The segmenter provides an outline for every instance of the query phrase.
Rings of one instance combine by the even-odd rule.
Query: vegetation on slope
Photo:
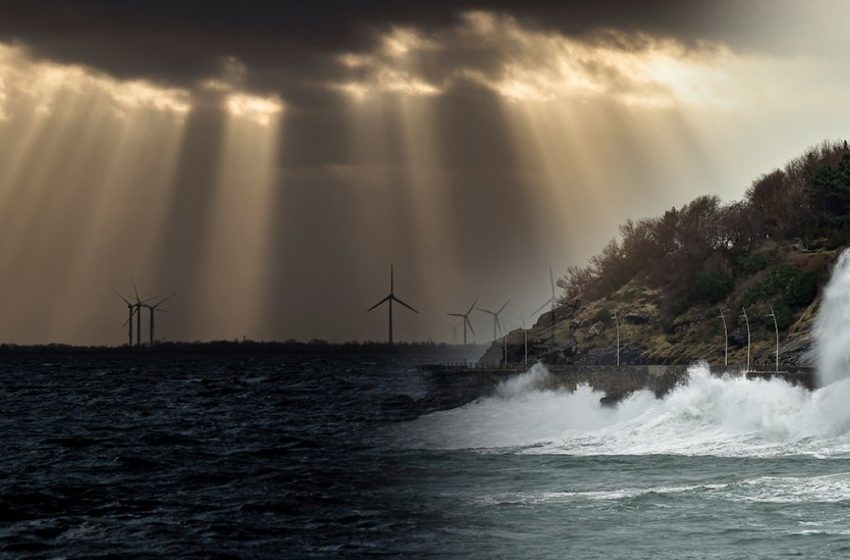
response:
[[[767,318],[771,305],[775,313],[787,362],[799,362],[809,344],[809,331],[819,295],[840,248],[850,244],[850,146],[845,142],[827,142],[812,148],[783,167],[756,179],[741,201],[723,205],[716,196],[702,196],[680,208],[672,208],[657,218],[628,221],[620,228],[620,237],[611,241],[584,267],[574,267],[557,283],[564,291],[555,319],[555,338],[550,339],[551,314],[544,314],[532,331],[533,355],[552,361],[612,363],[616,349],[613,314],[620,316],[625,362],[688,362],[698,359],[723,360],[722,324],[718,316],[724,308],[729,325],[730,363],[745,360],[746,333],[738,316],[745,307],[751,317],[755,361],[772,364],[774,344],[772,319]],[[515,359],[521,339],[516,332],[509,337]]]

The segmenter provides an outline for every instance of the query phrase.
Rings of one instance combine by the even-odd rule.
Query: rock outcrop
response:
[[[615,312],[620,322],[620,364],[687,364],[702,361],[722,366],[727,343],[729,365],[747,365],[747,329],[740,317],[742,302],[746,302],[750,321],[751,367],[765,369],[774,365],[776,348],[773,321],[767,317],[769,298],[751,300],[753,281],[745,277],[726,300],[713,304],[693,305],[674,315],[665,304],[663,293],[634,279],[608,297],[586,302],[575,299],[556,307],[553,328],[551,311],[541,314],[528,333],[528,360],[554,364],[578,364],[613,365],[617,363]],[[820,295],[806,307],[789,310],[790,316],[780,330],[780,366],[813,366],[811,329],[820,300]],[[837,252],[806,252],[798,248],[786,248],[783,257],[803,268],[817,266],[825,278]],[[507,364],[521,363],[525,354],[525,337],[520,329],[507,333]],[[490,347],[480,361],[485,365],[498,365],[505,361],[504,342],[500,339]],[[728,332],[726,342],[723,337],[723,323],[718,314],[724,309]]]

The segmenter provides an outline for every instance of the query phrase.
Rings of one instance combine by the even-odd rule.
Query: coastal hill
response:
[[[715,196],[702,196],[680,208],[671,208],[660,217],[627,222],[620,227],[620,234],[584,267],[573,267],[557,282],[562,291],[555,313],[543,313],[528,332],[529,360],[547,363],[616,364],[616,313],[620,326],[620,359],[622,364],[651,364],[690,363],[701,360],[721,366],[724,361],[722,309],[728,325],[729,366],[747,364],[747,333],[741,309],[746,309],[751,329],[752,367],[773,369],[776,343],[771,305],[779,328],[781,365],[811,365],[811,330],[820,297],[836,258],[850,242],[850,147],[844,142],[827,142],[811,148],[785,166],[755,179],[742,200],[723,205]],[[524,353],[524,333],[517,329],[507,335],[508,363],[521,363]],[[504,349],[501,339],[492,345],[481,359],[482,364],[501,363]]]

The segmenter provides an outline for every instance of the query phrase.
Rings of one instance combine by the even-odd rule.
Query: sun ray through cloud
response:
[[[263,324],[264,280],[268,274],[268,248],[271,242],[271,203],[277,183],[278,147],[284,109],[280,98],[231,93],[224,99],[224,108],[227,114],[216,177],[215,192],[206,249],[203,281],[199,289],[205,292],[207,300],[216,304],[208,306],[204,314],[206,324],[216,325],[216,330],[207,334],[236,338],[251,334],[255,339]]]

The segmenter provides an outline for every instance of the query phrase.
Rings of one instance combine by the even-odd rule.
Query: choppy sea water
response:
[[[434,356],[396,358],[356,355],[279,357],[64,357],[5,359],[0,364],[0,553],[38,558],[111,556],[203,558],[454,557],[485,558],[839,558],[850,553],[850,392],[842,382],[813,393],[780,382],[714,378],[696,368],[689,384],[660,400],[638,393],[614,408],[602,408],[589,388],[569,393],[538,390],[546,369],[536,368],[506,384],[494,395],[459,408],[406,420],[380,403],[397,394],[421,397],[426,389],[413,366]]]
[[[395,433],[402,445],[420,449],[420,473],[407,481],[447,514],[441,546],[446,553],[484,557],[595,558],[838,558],[850,556],[850,380],[840,381],[813,392],[778,381],[712,377],[705,368],[692,367],[689,382],[660,400],[648,392],[635,394],[613,408],[599,406],[600,395],[583,386],[573,393],[541,390],[548,372],[539,366],[499,387],[495,395],[453,410],[433,413],[400,426]]]
[[[0,554],[48,558],[98,556],[280,558],[346,556],[385,550],[402,554],[425,549],[429,544],[416,528],[417,521],[399,510],[385,479],[400,464],[398,455],[373,437],[387,423],[379,403],[386,394],[418,394],[422,388],[412,364],[428,358],[390,359],[386,357],[335,354],[327,357],[313,356],[37,356],[0,358]]]

